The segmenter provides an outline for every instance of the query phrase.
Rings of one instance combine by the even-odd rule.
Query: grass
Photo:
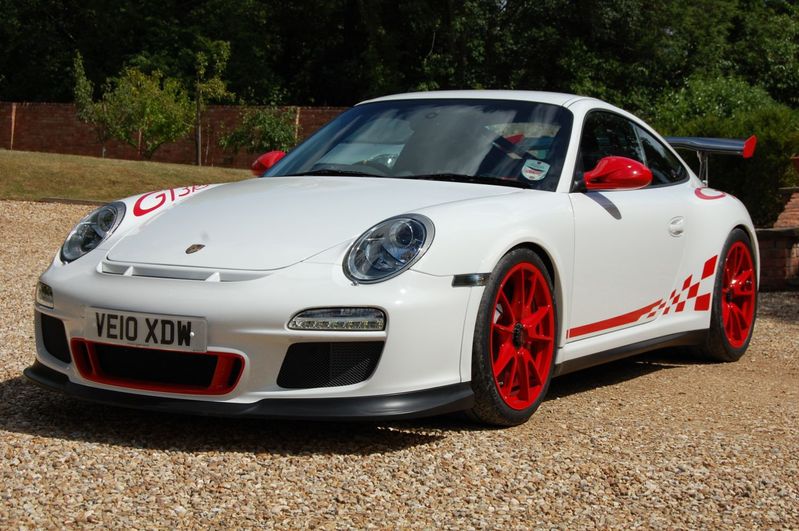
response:
[[[95,201],[109,201],[145,192],[193,184],[205,184],[240,180],[252,177],[248,170],[213,167],[197,167],[188,165],[122,160],[58,154],[0,150],[0,199],[37,200],[45,198],[59,198]]]

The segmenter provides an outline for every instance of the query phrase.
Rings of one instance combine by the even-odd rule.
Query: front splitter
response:
[[[205,416],[247,418],[325,420],[335,421],[348,420],[398,420],[434,416],[469,409],[474,405],[474,396],[469,382],[405,393],[362,397],[283,399],[264,399],[251,403],[239,403],[219,402],[140,395],[90,387],[70,382],[67,376],[37,362],[23,371],[24,376],[36,384],[47,389],[59,391],[76,398],[107,405],[154,411]]]

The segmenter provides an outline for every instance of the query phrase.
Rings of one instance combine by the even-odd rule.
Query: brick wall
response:
[[[785,192],[791,194],[782,212],[774,224],[774,228],[786,228],[799,227],[799,188],[790,188],[786,189],[783,189]]]
[[[761,267],[760,287],[762,291],[771,291],[799,289],[799,227],[794,228],[775,229],[757,229],[757,236],[759,244]]]
[[[0,102],[0,149],[9,149],[95,156],[101,156],[102,149],[91,127],[77,120],[74,105],[54,103],[18,103]],[[209,106],[204,116],[202,151],[204,164],[248,168],[255,158],[253,154],[243,153],[235,154],[221,150],[218,145],[219,136],[237,125],[242,108],[237,106]],[[302,140],[346,109],[331,107],[290,107],[290,112],[294,113],[297,125],[298,140]],[[194,137],[192,136],[163,146],[154,154],[153,161],[192,164],[195,159]],[[106,156],[110,158],[137,159],[136,149],[113,139],[106,144]]]

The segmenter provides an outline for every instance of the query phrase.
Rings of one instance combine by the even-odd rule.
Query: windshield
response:
[[[449,180],[515,186],[545,190],[555,190],[562,168],[572,125],[572,114],[563,107],[541,103],[518,101],[425,99],[377,102],[357,106],[344,113],[308,139],[267,172],[264,176],[313,175],[348,175],[416,179]]]

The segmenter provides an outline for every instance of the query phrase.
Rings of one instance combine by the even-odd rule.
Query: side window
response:
[[[684,180],[687,176],[687,171],[677,158],[659,141],[644,129],[636,125],[636,129],[645,155],[645,163],[652,173],[653,177],[651,186],[675,183]]]
[[[586,119],[581,138],[577,170],[583,172],[592,170],[601,159],[608,156],[623,156],[644,163],[644,157],[634,128],[634,124],[622,117],[614,114],[603,112],[591,112]]]

